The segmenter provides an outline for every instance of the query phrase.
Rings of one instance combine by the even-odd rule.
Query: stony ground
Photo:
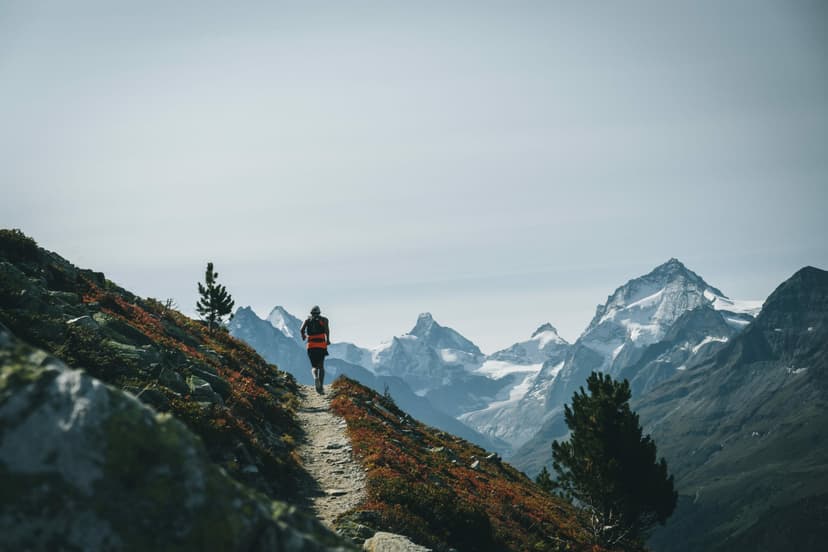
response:
[[[306,437],[299,447],[299,454],[306,469],[313,478],[307,493],[312,510],[325,525],[331,527],[336,517],[359,504],[364,498],[365,474],[361,466],[352,456],[352,451],[344,420],[330,412],[329,386],[326,386],[325,395],[319,395],[312,386],[300,385],[302,401],[297,417]]]

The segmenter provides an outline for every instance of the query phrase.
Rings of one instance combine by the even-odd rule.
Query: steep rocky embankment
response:
[[[348,548],[344,541],[287,503],[300,504],[308,475],[299,462],[296,445],[302,434],[295,417],[300,395],[294,379],[262,359],[252,349],[220,330],[213,332],[158,300],[140,298],[111,282],[101,273],[80,269],[59,256],[39,248],[35,242],[18,231],[0,230],[0,549],[206,550],[322,550]]]

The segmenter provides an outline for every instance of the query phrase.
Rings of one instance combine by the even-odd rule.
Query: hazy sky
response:
[[[239,306],[250,305],[263,316],[279,303],[301,317],[316,303],[331,317],[334,336],[369,346],[413,328],[418,313],[428,310],[490,352],[525,338],[541,323],[551,321],[569,341],[575,339],[614,288],[675,256],[733,298],[761,299],[804,264],[828,269],[828,4],[819,0],[643,2],[114,2],[0,1],[0,227],[17,227],[80,266],[93,268],[140,295],[174,299],[191,314],[206,261],[211,259]]]

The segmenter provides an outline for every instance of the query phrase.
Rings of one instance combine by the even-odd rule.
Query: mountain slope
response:
[[[828,449],[824,442],[828,426],[828,272],[806,267],[776,289],[752,324],[708,360],[690,368],[652,390],[634,405],[675,475],[681,496],[678,510],[665,529],[652,540],[657,550],[772,550],[779,534],[767,531],[772,511],[791,519],[816,519],[805,510],[811,506],[824,507],[828,493]],[[823,519],[797,533],[786,529],[786,549],[819,550],[828,536],[828,523]]]
[[[639,396],[676,373],[702,361],[737,334],[739,330],[730,323],[727,315],[707,305],[703,305],[686,312],[675,321],[662,340],[641,349],[636,357],[618,371],[617,379],[629,379],[634,396]]]
[[[504,450],[509,447],[495,436],[484,435],[441,410],[434,407],[429,399],[416,395],[402,379],[391,376],[377,376],[360,366],[347,363],[339,359],[331,359],[326,364],[332,381],[337,376],[344,376],[356,381],[378,393],[388,394],[400,408],[424,423],[433,426],[474,443],[482,447],[492,450]]]
[[[346,420],[356,456],[361,460],[368,473],[368,501],[347,517],[354,528],[367,527],[404,534],[416,542],[439,550],[456,549],[480,551],[569,550],[600,550],[587,545],[588,538],[572,506],[542,491],[522,474],[495,456],[462,440],[420,424],[387,399],[344,377],[335,381],[332,408]]]
[[[514,364],[541,364],[552,357],[560,355],[560,350],[569,344],[558,335],[556,328],[549,323],[545,323],[535,330],[529,340],[517,343],[507,348],[489,355],[487,360],[508,362]]]
[[[0,412],[0,549],[157,549],[167,547],[198,550],[210,545],[224,548],[310,550],[327,549],[340,541],[327,534],[324,547],[303,547],[301,538],[280,544],[269,537],[284,533],[285,523],[317,530],[289,506],[274,504],[273,499],[295,502],[306,474],[295,460],[295,443],[301,436],[294,416],[298,400],[295,380],[220,329],[210,333],[205,324],[194,321],[154,299],[143,299],[107,280],[102,273],[80,269],[17,231],[0,230]],[[43,351],[33,352],[9,337],[6,329]],[[138,400],[158,411],[160,416],[139,404]]]
[[[73,368],[82,368],[98,379],[134,394],[159,411],[174,414],[203,439],[211,458],[237,479],[275,498],[291,498],[301,471],[291,454],[298,431],[293,414],[297,401],[295,381],[266,362],[250,348],[222,331],[208,332],[205,325],[188,318],[152,299],[142,299],[106,279],[102,273],[79,269],[66,260],[31,243],[23,254],[5,230],[0,238],[0,321],[21,339],[64,360]]]
[[[546,389],[541,383],[554,381],[553,372],[560,368],[571,346],[558,335],[554,327],[547,323],[538,328],[529,340],[490,355],[477,372],[489,374],[502,378],[509,376],[514,378],[514,384],[503,388],[491,403],[481,409],[464,413],[459,417],[461,421],[485,435],[504,440],[510,447],[507,452],[524,444],[538,431],[533,424],[525,424],[517,420],[541,418],[545,415],[545,403],[542,399]]]
[[[106,385],[80,370],[73,370],[43,351],[36,351],[18,341],[0,323],[0,547],[4,550],[199,550],[212,549],[261,551],[276,550],[306,551],[345,550],[347,545],[313,519],[284,504],[272,501],[238,483],[209,459],[201,440],[176,419],[145,406],[132,395]]]

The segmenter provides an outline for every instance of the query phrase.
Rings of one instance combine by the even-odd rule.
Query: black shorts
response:
[[[318,348],[307,349],[307,353],[310,360],[311,366],[318,368],[322,368],[324,364],[324,359],[328,353],[326,349]]]

